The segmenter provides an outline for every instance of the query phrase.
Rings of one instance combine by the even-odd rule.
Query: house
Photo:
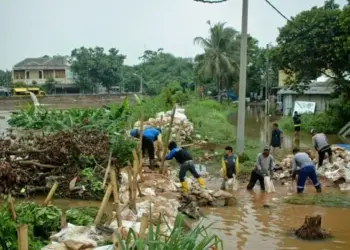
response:
[[[27,58],[22,61],[18,63],[13,67],[12,74],[13,82],[22,82],[28,85],[36,84],[40,85],[45,84],[46,80],[53,78],[57,83],[62,84],[70,84],[74,83],[73,73],[69,70],[68,58],[65,56],[55,56],[51,57],[47,56],[36,58]]]
[[[277,93],[278,97],[278,101],[282,102],[283,115],[287,116],[292,114],[294,107],[294,103],[297,101],[301,101],[312,102],[316,103],[315,112],[320,112],[325,111],[328,107],[331,96],[334,90],[330,78],[320,77],[315,81],[309,84],[307,89],[302,92],[298,92],[290,88],[292,87],[282,87]]]

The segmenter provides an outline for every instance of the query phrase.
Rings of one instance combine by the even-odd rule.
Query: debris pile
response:
[[[330,237],[330,234],[325,230],[321,228],[321,221],[322,219],[320,215],[316,215],[318,216],[306,216],[305,219],[304,223],[299,229],[295,230],[295,235],[299,238],[306,240],[317,240],[324,239]]]
[[[171,139],[177,141],[181,143],[188,141],[192,141],[191,135],[194,129],[193,125],[187,118],[185,114],[185,110],[182,108],[177,108],[174,116],[173,125],[171,129]],[[171,111],[157,113],[156,118],[149,118],[148,121],[144,121],[144,129],[148,127],[159,127],[163,130],[168,130],[170,123],[173,110],[169,110]],[[140,121],[137,121],[134,125],[135,128],[140,128]]]
[[[72,132],[62,131],[58,133],[45,135],[37,135],[29,134],[18,139],[13,136],[6,139],[0,139],[0,193],[11,193],[15,195],[22,193],[28,194],[48,190],[56,179],[60,184],[56,194],[62,197],[75,197],[84,198],[84,196],[92,198],[85,190],[87,188],[77,188],[71,193],[69,189],[69,183],[73,178],[78,176],[82,169],[86,167],[87,161],[90,161],[93,166],[106,166],[109,156],[109,140],[108,135],[102,133],[89,131],[74,131]],[[96,168],[95,176],[103,178],[104,167]],[[117,160],[112,158],[112,165],[118,166]]]
[[[332,147],[333,157],[332,155],[333,163],[329,162],[328,158],[325,159],[323,166],[317,169],[317,174],[326,178],[332,182],[339,184],[342,190],[350,190],[350,152],[343,148],[338,146],[333,145]],[[292,161],[293,155],[287,155],[283,160],[276,164],[281,168],[276,173],[277,179],[281,179],[290,178],[291,176]],[[317,153],[311,151],[309,153],[316,166],[317,164]]]

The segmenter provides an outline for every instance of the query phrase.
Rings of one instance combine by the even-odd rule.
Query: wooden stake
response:
[[[122,225],[122,222],[120,214],[119,202],[118,185],[115,170],[115,168],[111,168],[110,171],[110,175],[113,188],[113,191],[114,203],[116,215],[118,226],[119,227],[123,226]]]
[[[17,217],[16,216],[16,215],[14,203],[12,197],[10,193],[8,196],[8,201],[10,206],[9,209],[10,207],[10,212],[12,217],[15,222]]]
[[[103,189],[105,187],[109,171],[110,171],[111,164],[112,152],[111,150],[110,153],[107,167],[104,178],[102,186]]]
[[[134,194],[133,194],[135,191],[133,186],[134,186],[133,176],[132,172],[132,168],[130,164],[128,167],[128,175],[129,191],[129,207],[135,214],[137,213],[136,208],[136,204],[133,203],[134,200],[133,199]]]
[[[44,203],[45,206],[48,205],[52,198],[55,192],[58,187],[58,182],[56,181],[50,190],[50,191],[45,200]]]
[[[110,198],[112,191],[113,187],[112,184],[109,184],[104,196],[104,197],[101,204],[98,212],[95,219],[94,224],[97,225],[100,223],[103,213],[108,202]]]
[[[145,213],[142,215],[141,222],[139,236],[141,239],[145,239],[146,230],[148,227],[149,219],[149,215]]]
[[[24,224],[17,227],[18,243],[18,250],[28,250],[28,225]]]
[[[133,206],[135,209],[136,212],[136,205],[137,189],[136,191],[137,187],[137,180],[138,170],[138,166],[137,161],[134,161],[133,172],[133,193],[132,200]]]
[[[174,104],[173,111],[171,117],[171,118],[165,141],[166,145],[163,150],[163,153],[161,161],[160,173],[162,174],[166,173],[166,170],[168,170],[164,168],[165,158],[167,151],[167,145],[169,142],[173,122],[175,113],[176,111],[176,107]]]
[[[143,133],[144,119],[144,113],[142,109],[141,113],[140,124],[141,128],[140,126],[140,136],[139,153],[138,172],[139,172],[141,180],[143,179],[142,176],[142,169],[143,161],[142,142]]]
[[[142,182],[144,181],[142,171],[142,167],[138,167],[140,166],[140,162],[138,158],[136,150],[135,149],[131,152],[133,153],[134,163],[136,160],[137,168],[137,172],[135,173],[138,173],[140,177],[140,181]],[[137,178],[137,175],[136,176]]]

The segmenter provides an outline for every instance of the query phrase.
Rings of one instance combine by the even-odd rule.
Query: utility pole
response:
[[[238,118],[237,126],[236,149],[238,153],[243,153],[244,149],[245,131],[245,124],[246,92],[246,88],[247,66],[247,37],[248,15],[248,0],[242,0],[242,17],[241,40],[240,63],[239,97]]]
[[[269,50],[269,44],[267,44],[266,51],[267,52],[266,55],[266,85],[265,89],[266,87],[265,93],[266,97],[265,95],[266,102],[265,100],[265,115],[267,116],[269,112],[269,96],[268,98],[269,92],[268,90],[269,86],[269,73],[270,69],[269,60],[268,54],[267,54]]]
[[[141,72],[140,79],[140,93],[142,96],[143,90],[143,81],[142,74]]]

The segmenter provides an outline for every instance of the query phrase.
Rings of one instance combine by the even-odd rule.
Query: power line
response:
[[[265,0],[265,2],[269,4],[278,14],[279,12],[279,16],[280,15],[285,19],[288,21],[290,21],[290,19],[289,19],[280,11],[268,0]]]
[[[225,2],[229,0],[193,0],[197,2],[208,3],[212,4]]]

